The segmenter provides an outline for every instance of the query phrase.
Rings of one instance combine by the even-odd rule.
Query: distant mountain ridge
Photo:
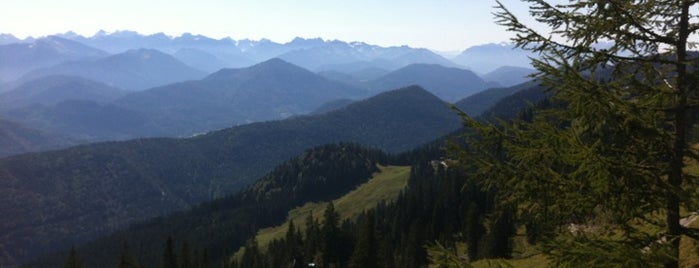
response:
[[[516,85],[523,83],[532,79],[532,78],[528,76],[537,72],[535,69],[523,67],[509,66],[503,66],[481,76],[485,81],[495,84],[502,87],[508,87]]]
[[[534,88],[538,85],[536,82],[531,81],[509,87],[491,88],[464,98],[454,103],[455,107],[472,117],[476,117],[480,116],[487,111],[493,111],[492,107],[498,104],[500,101],[520,92],[529,90],[529,89]],[[500,106],[496,109],[504,109],[517,111],[525,107],[518,105],[509,109],[505,106]]]
[[[153,49],[136,49],[94,60],[89,60],[66,62],[55,66],[39,69],[22,76],[21,81],[27,81],[51,75],[66,75],[77,76],[101,82],[110,86],[133,91],[188,80],[198,79],[205,76],[204,72],[190,67],[169,55]]]
[[[133,31],[118,31],[110,33],[101,31],[90,37],[84,37],[71,32],[55,35],[61,37],[80,42],[113,53],[120,53],[129,49],[144,48],[156,49],[173,55],[184,49],[193,49],[204,51],[225,63],[227,68],[247,66],[277,57],[313,71],[326,70],[358,71],[365,68],[380,68],[394,70],[415,63],[439,64],[451,67],[456,66],[453,62],[429,50],[404,46],[396,47],[384,47],[358,42],[347,42],[336,40],[326,40],[319,38],[313,38],[307,39],[298,37],[286,43],[277,43],[267,39],[255,40],[244,39],[240,40],[234,40],[230,38],[215,39],[204,36],[185,33],[178,37],[168,36],[162,33],[143,35]],[[189,64],[200,60],[190,58]]]
[[[70,61],[100,58],[109,55],[104,51],[93,48],[75,41],[55,36],[36,39],[31,42],[11,43],[0,45],[0,79],[8,82],[16,79],[28,72],[37,68],[47,67],[64,62]],[[5,39],[11,40],[8,36]]]
[[[34,105],[54,105],[66,100],[88,100],[100,103],[106,103],[114,100],[127,94],[127,92],[107,85],[80,77],[57,75],[43,77],[20,85],[9,91],[4,93],[0,93],[0,111]]]
[[[313,71],[328,70],[337,70],[345,72],[354,72],[370,68],[377,68],[389,70],[393,70],[401,68],[411,64],[419,63],[430,64],[438,64],[449,67],[456,66],[452,62],[426,49],[416,49],[405,46],[399,47],[385,47],[374,46],[359,42],[347,43],[335,40],[326,42],[324,44],[309,48],[291,51],[278,56],[280,58]]]
[[[452,61],[480,74],[485,74],[493,71],[502,66],[511,66],[528,68],[532,68],[529,57],[535,57],[535,55],[530,52],[517,48],[513,44],[506,43],[492,44],[487,44],[470,47],[452,59]]]
[[[79,141],[64,136],[40,130],[30,128],[19,123],[0,118],[0,158],[11,155],[35,151],[42,151],[63,148],[70,146],[76,145]]]
[[[278,59],[273,59],[250,67],[235,69],[223,69],[200,80],[174,84],[132,94],[116,101],[115,105],[143,113],[151,117],[159,133],[141,133],[148,136],[159,135],[189,135],[246,123],[280,119],[291,116],[307,114],[326,102],[343,98],[359,99],[368,96],[368,92],[326,79],[307,70]]]
[[[448,67],[466,67],[480,74],[484,74],[503,66],[530,67],[528,57],[533,55],[506,43],[476,45],[455,56],[449,55],[449,59],[442,56],[447,54],[434,52],[427,49],[404,46],[384,47],[358,42],[347,42],[336,40],[326,40],[319,38],[304,38],[298,37],[286,43],[278,43],[267,39],[253,40],[245,39],[235,40],[229,37],[217,39],[201,35],[186,33],[179,36],[170,36],[163,33],[144,35],[134,31],[125,30],[112,32],[99,31],[92,36],[84,36],[71,32],[52,35],[51,38],[59,38],[76,42],[114,54],[133,49],[151,48],[173,55],[180,54],[178,58],[195,67],[211,72],[220,67],[235,68],[249,66],[273,58],[278,57],[313,71],[338,71],[349,73],[371,68],[386,69],[390,71],[415,63],[438,64]],[[9,34],[2,34],[0,44],[25,44],[36,41],[32,36],[21,40]],[[218,63],[211,65],[202,61],[206,59],[214,59]]]
[[[228,62],[213,54],[201,49],[191,48],[182,48],[174,53],[173,56],[184,63],[188,65],[203,71],[210,73],[212,73],[221,69],[232,67],[234,66],[237,67],[234,63]],[[246,66],[253,63],[252,62],[248,63],[247,62],[239,64],[242,66]]]
[[[371,90],[378,91],[412,85],[418,85],[426,89],[435,95],[448,102],[454,102],[465,97],[481,91],[487,87],[486,82],[474,73],[468,70],[454,68],[450,68],[435,64],[412,64],[387,74],[367,83],[367,85]]]
[[[267,40],[234,40],[230,38],[215,39],[200,35],[184,34],[176,38],[163,34],[143,35],[129,30],[111,33],[101,32],[91,37],[84,37],[71,32],[45,38],[20,40],[10,35],[3,35],[3,39],[13,43],[7,47],[38,48],[48,44],[49,50],[62,53],[48,53],[47,62],[28,68],[33,69],[20,80],[0,79],[0,91],[10,91],[22,83],[57,75],[76,76],[95,81],[94,88],[104,88],[99,83],[118,88],[136,90],[149,89],[141,94],[131,94],[113,102],[93,96],[76,99],[76,94],[61,96],[45,92],[43,101],[22,97],[36,103],[37,107],[28,107],[26,102],[6,101],[3,109],[13,109],[4,114],[10,119],[27,127],[87,141],[120,140],[137,137],[167,136],[185,137],[235,125],[296,116],[314,111],[322,105],[340,99],[355,100],[387,90],[412,85],[420,85],[439,97],[451,102],[495,85],[477,77],[471,72],[454,68],[455,64],[428,50],[408,47],[382,47],[359,42],[298,38],[283,44]],[[279,55],[322,74],[334,81],[322,80],[306,71],[297,72],[290,68],[259,70],[260,74],[244,76],[248,68],[218,69],[236,65],[245,66],[272,55]],[[487,79],[512,83],[521,75],[495,71]],[[223,70],[203,80],[206,73],[195,70],[188,65],[199,66],[207,72]],[[104,51],[117,51],[121,49],[131,49],[113,56]],[[222,73],[228,74],[227,80],[217,80],[213,78]]]
[[[101,103],[95,100],[84,99],[80,102],[46,104],[39,107],[24,107],[7,111],[6,115],[12,119],[40,129],[51,129],[85,140],[101,141],[108,140],[121,140],[130,138],[162,136],[171,137],[184,137],[246,123],[280,119],[309,113],[327,102],[339,99],[359,99],[369,96],[370,92],[326,79],[309,71],[278,59],[273,59],[247,68],[231,69],[224,69],[201,79],[166,85],[128,94],[111,102]],[[99,115],[106,120],[94,120],[89,115]]]
[[[2,45],[20,42],[23,41],[10,34],[0,34],[0,45]]]

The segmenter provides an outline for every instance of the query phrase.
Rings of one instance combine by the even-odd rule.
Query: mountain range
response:
[[[30,82],[0,96],[0,103],[28,104],[5,112],[9,119],[27,124],[36,128],[54,131],[83,140],[94,141],[156,136],[187,136],[246,123],[278,119],[309,113],[322,104],[338,99],[350,98],[357,99],[368,96],[369,92],[326,79],[304,69],[277,59],[273,59],[247,68],[221,70],[202,79],[166,85],[128,94],[108,102],[95,98],[89,99],[89,95],[103,96],[107,87],[98,83],[73,82],[64,84],[54,81],[53,88],[36,88],[46,81]],[[35,95],[50,95],[52,90],[62,90],[66,94],[61,98],[55,98],[52,103],[27,100],[18,103],[18,96]],[[70,97],[69,91],[90,92],[82,94],[83,98]]]
[[[319,75],[279,59],[273,59],[247,68],[223,69],[200,80],[186,81],[134,92],[123,91],[85,78],[61,75],[41,77],[16,86],[13,90],[0,95],[1,110],[7,119],[46,133],[54,133],[80,143],[99,141],[161,136],[176,137],[186,137],[236,125],[269,120],[274,120],[311,113],[317,110],[326,111],[337,108],[336,101],[345,104],[392,89],[413,85],[419,85],[443,99],[452,102],[485,89],[490,84],[468,70],[449,68],[434,64],[413,64],[385,74],[376,74],[374,79],[361,81],[356,76],[337,80],[337,76]],[[63,143],[54,146],[17,146],[14,148],[59,148]],[[0,153],[9,156],[10,151]],[[13,149],[12,153],[21,153]]]
[[[149,35],[143,35],[130,31],[120,31],[108,33],[102,31],[91,37],[84,37],[70,32],[58,36],[72,40],[113,53],[119,53],[130,49],[141,48],[151,48],[175,55],[179,54],[178,58],[193,66],[198,65],[204,70],[211,71],[219,67],[234,68],[247,66],[274,58],[279,58],[313,71],[322,70],[339,70],[348,71],[349,66],[359,66],[363,68],[382,68],[392,70],[414,63],[430,63],[454,66],[450,61],[426,49],[417,49],[406,47],[383,47],[357,42],[350,43],[334,40],[296,38],[286,43],[278,43],[265,39],[255,41],[246,39],[237,41],[230,38],[214,39],[204,36],[185,33],[178,37],[171,37],[161,33]],[[207,66],[196,62],[201,61],[192,57],[194,53],[200,54],[196,58],[202,57],[207,58],[224,65]]]
[[[536,57],[536,55],[515,47],[514,45],[507,43],[501,43],[499,44],[487,44],[470,47],[452,59],[452,61],[473,71],[480,74],[485,74],[493,71],[502,66],[510,66],[528,68],[532,68],[530,57]]]
[[[32,42],[12,43],[0,45],[0,76],[0,80],[10,82],[18,78],[26,73],[34,69],[48,67],[65,62],[79,60],[88,60],[108,56],[107,52],[94,48],[88,46],[78,42],[55,36],[51,36],[38,39]]]
[[[432,64],[439,64],[445,66],[456,66],[452,62],[426,49],[419,49],[411,48],[406,46],[385,48],[358,42],[351,43],[347,43],[340,41],[328,41],[321,45],[308,48],[295,50],[277,56],[289,62],[314,71],[323,71],[334,70],[344,72],[355,72],[373,68],[388,70],[395,70],[408,65],[417,63]]]
[[[218,131],[186,139],[155,138],[77,146],[68,149],[0,158],[0,214],[17,216],[0,223],[0,246],[4,251],[2,263],[22,262],[59,248],[82,242],[125,226],[135,221],[194,206],[202,202],[236,192],[280,163],[311,147],[336,142],[354,142],[393,152],[407,150],[458,129],[460,125],[459,119],[446,103],[418,86],[384,93],[325,114],[295,117],[280,121],[250,124]]]
[[[201,220],[252,222],[238,228],[249,228],[232,236],[222,236],[215,244],[232,243],[238,246],[259,227],[276,222],[290,207],[309,201],[334,199],[365,180],[376,168],[376,162],[389,156],[397,162],[413,164],[414,156],[392,156],[461,130],[460,120],[448,103],[454,103],[473,116],[515,115],[530,100],[539,101],[547,96],[525,80],[532,70],[520,65],[507,66],[510,59],[491,58],[492,70],[472,68],[482,76],[462,67],[467,63],[487,68],[482,51],[495,51],[504,47],[465,50],[458,64],[427,49],[406,47],[382,47],[359,42],[297,38],[285,44],[264,40],[214,39],[189,33],[175,38],[162,34],[146,35],[125,31],[85,37],[72,33],[21,40],[9,35],[0,36],[0,215],[13,215],[0,222],[0,266],[11,266],[86,242],[146,219],[164,234],[173,230],[160,226],[165,218],[151,218],[199,207],[204,202],[242,192],[253,208],[232,216],[229,208],[217,219],[221,203],[205,204],[200,218],[178,213],[186,224]],[[318,148],[284,163],[311,147],[347,141],[388,153],[344,145]],[[346,167],[366,167],[361,176],[340,177],[351,173]],[[206,234],[222,226],[200,224]],[[440,157],[433,152],[418,157],[431,160]],[[268,198],[282,193],[282,199]],[[222,250],[217,258],[226,258]],[[247,217],[258,213],[262,218]]]
[[[480,74],[484,74],[503,66],[530,67],[527,53],[508,44],[489,44],[471,47],[452,59],[445,58],[429,50],[404,46],[384,47],[358,42],[345,42],[337,40],[325,40],[318,38],[306,39],[298,37],[286,43],[277,43],[267,39],[255,40],[235,40],[231,38],[214,39],[204,36],[187,33],[174,37],[160,33],[144,35],[131,31],[118,31],[109,33],[101,31],[92,36],[86,37],[70,32],[55,35],[51,37],[80,43],[107,53],[116,54],[135,49],[147,48],[155,49],[174,56],[191,66],[209,72],[215,71],[221,68],[240,68],[278,57],[313,71],[322,71],[335,70],[347,73],[360,71],[364,69],[378,68],[390,71],[415,63],[438,64],[448,67],[464,66]],[[18,42],[26,45],[46,38],[20,40],[6,33],[3,40],[7,43]],[[204,59],[211,60],[207,63]]]
[[[116,105],[148,114],[165,134],[177,133],[181,136],[239,124],[277,119],[308,113],[323,103],[343,98],[359,98],[369,95],[362,90],[326,79],[304,69],[278,59],[273,59],[247,68],[235,69],[224,69],[210,75],[203,80],[185,82],[152,89],[127,96],[115,102]],[[186,129],[178,128],[185,125]]]
[[[531,75],[537,72],[535,69],[525,67],[507,66],[503,66],[481,76],[483,80],[487,82],[492,85],[496,85],[502,87],[508,87],[516,85],[532,80]]]
[[[443,172],[429,168],[425,172],[424,161],[439,158],[438,148],[443,141],[436,142],[408,153],[389,157],[381,152],[368,150],[352,145],[336,145],[324,146],[310,150],[276,167],[272,172],[258,180],[241,193],[196,206],[189,210],[163,217],[153,218],[88,243],[77,250],[86,257],[86,262],[93,266],[114,266],[117,260],[116,256],[125,254],[125,244],[129,247],[134,259],[146,266],[157,266],[164,248],[164,241],[173,237],[178,240],[188,242],[191,249],[201,254],[202,250],[206,251],[205,260],[218,263],[224,260],[261,227],[278,224],[287,210],[306,202],[318,202],[334,198],[366,179],[368,172],[374,170],[376,164],[413,163],[410,179],[411,186],[406,190],[409,196],[419,197],[422,201],[418,202],[406,200],[406,195],[400,195],[398,202],[409,205],[399,214],[389,214],[395,216],[416,213],[414,204],[422,204],[419,218],[435,224],[435,228],[460,221],[445,220],[440,212],[446,208],[440,205],[432,206],[433,202],[442,202],[449,206],[455,206],[453,213],[463,213],[469,203],[485,201],[473,193],[463,194],[461,188],[462,176],[458,175],[439,179],[429,178]],[[516,93],[499,101],[487,114],[494,114],[503,108],[507,110],[525,108],[529,96],[541,96],[539,87],[531,87],[520,94]],[[57,266],[66,258],[66,254],[53,254],[31,263],[29,267]],[[383,95],[414,95],[420,99],[427,94],[416,87],[387,93]],[[417,247],[436,238],[421,237]],[[522,84],[516,88],[526,88],[534,84]],[[177,171],[185,172],[189,167],[183,167]],[[446,183],[438,187],[437,181]],[[442,198],[446,193],[453,197]],[[387,208],[381,205],[378,212]],[[411,256],[424,253],[407,253]],[[349,110],[356,105],[348,105]],[[5,250],[5,255],[12,254]],[[368,102],[377,101],[371,98]],[[467,217],[459,214],[459,218]]]
[[[43,151],[68,147],[81,143],[73,138],[54,133],[31,128],[19,123],[8,120],[4,118],[0,118],[0,149],[0,158],[11,155],[35,151]]]
[[[453,102],[478,92],[486,88],[487,84],[484,80],[471,71],[462,69],[445,67],[441,65],[433,64],[413,64],[402,68],[366,83],[368,88],[379,92],[391,88],[396,88],[411,85],[419,85],[429,90],[434,94],[444,100],[449,102]]]
[[[472,117],[478,117],[495,106],[499,108],[505,108],[498,104],[500,102],[506,99],[511,99],[509,97],[519,92],[527,91],[538,86],[536,82],[531,81],[509,87],[503,87],[491,88],[469,96],[454,103],[454,106]],[[516,105],[507,110],[518,110],[524,107],[521,105]],[[539,100],[537,97],[535,100]]]
[[[28,81],[47,76],[62,75],[77,76],[96,81],[122,89],[135,91],[172,83],[201,78],[205,76],[204,72],[188,66],[169,55],[154,49],[136,49],[94,60],[87,60],[66,62],[53,66],[34,70],[22,76],[19,81]]]
[[[0,111],[5,111],[30,106],[40,105],[51,106],[67,100],[85,100],[94,101],[98,103],[107,103],[115,100],[127,94],[127,92],[96,81],[74,76],[56,75],[41,77],[20,85],[8,92],[0,93]]]

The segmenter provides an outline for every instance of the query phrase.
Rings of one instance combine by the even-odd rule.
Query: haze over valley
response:
[[[7,144],[0,152],[4,155],[61,148],[74,144],[145,137],[186,137],[228,127],[255,122],[281,119],[311,113],[323,105],[339,100],[359,100],[387,91],[417,84],[447,102],[452,103],[487,88],[512,86],[526,81],[532,69],[524,67],[527,53],[504,44],[491,44],[468,49],[454,59],[447,59],[429,50],[406,47],[384,47],[358,42],[297,38],[282,44],[263,39],[258,41],[209,38],[201,35],[186,34],[176,37],[160,34],[144,35],[131,31],[119,31],[111,33],[100,32],[88,38],[70,32],[46,37],[18,39],[9,34],[3,34],[4,44],[0,45],[2,86],[0,96],[2,114],[7,126],[3,138]],[[496,54],[508,53],[512,62],[502,61],[485,69],[472,70],[466,67],[470,63],[475,66]],[[42,135],[23,135],[12,133],[30,130]]]

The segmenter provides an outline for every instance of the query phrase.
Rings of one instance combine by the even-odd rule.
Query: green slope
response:
[[[342,220],[356,217],[366,210],[371,209],[383,201],[389,201],[394,200],[407,185],[410,172],[410,166],[379,166],[380,172],[376,173],[369,181],[359,186],[354,190],[339,198],[332,201]],[[327,202],[313,202],[305,204],[290,211],[287,216],[287,220],[284,224],[277,226],[265,228],[258,231],[256,238],[261,249],[266,249],[268,244],[275,239],[283,238],[288,228],[289,222],[293,220],[295,225],[303,230],[305,226],[308,215],[316,215],[313,217],[320,217],[327,206]],[[242,255],[242,248],[234,256],[234,258]]]

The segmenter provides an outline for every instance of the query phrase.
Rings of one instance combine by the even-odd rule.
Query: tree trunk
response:
[[[689,83],[687,75],[687,41],[689,34],[689,11],[690,3],[687,1],[682,1],[681,16],[679,24],[679,34],[676,46],[677,92],[677,103],[674,113],[674,137],[670,167],[670,171],[668,180],[671,187],[668,192],[666,224],[667,224],[667,236],[672,248],[671,252],[673,260],[666,263],[664,267],[679,267],[679,248],[682,231],[682,227],[680,223],[679,191],[681,187],[683,178],[684,157],[687,144],[686,141],[687,117],[686,113],[687,107],[687,94]]]

